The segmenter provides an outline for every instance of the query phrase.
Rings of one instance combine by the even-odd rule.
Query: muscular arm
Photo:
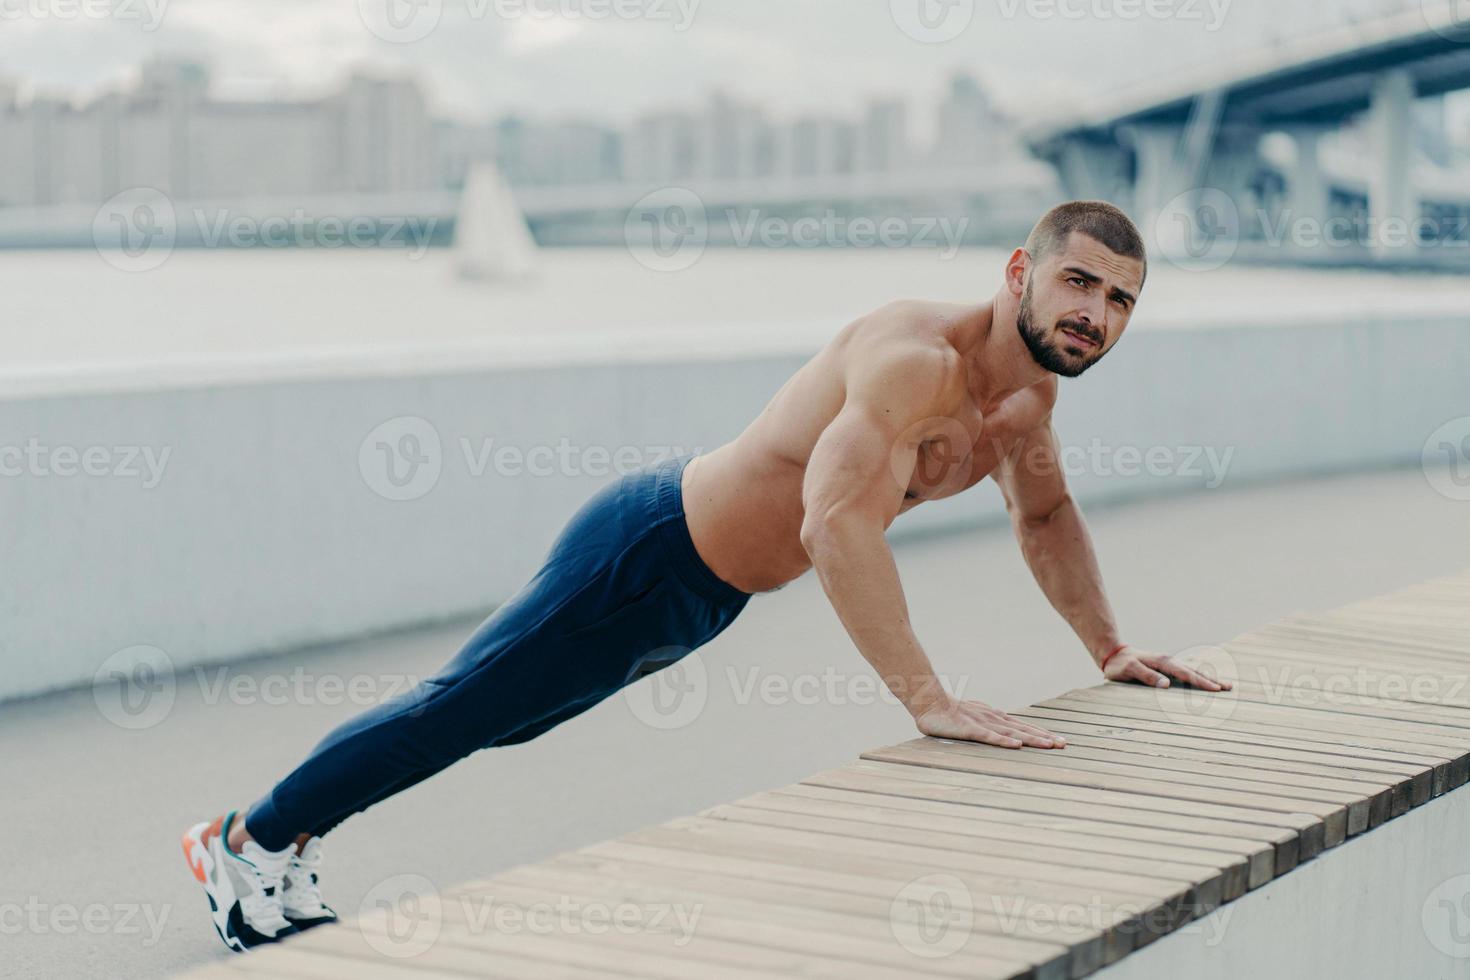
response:
[[[1060,464],[1057,442],[1049,418],[1020,441],[995,470],[1019,546],[1031,572],[1054,608],[1067,621],[1097,663],[1121,642],[1114,614],[1106,596],[1095,552],[1082,513],[1069,493]]]
[[[803,486],[804,518],[800,537],[829,599],[857,648],[926,733],[1016,747],[1024,743],[1048,747],[1054,740],[1044,732],[974,701],[959,701],[944,690],[912,628],[905,596],[884,532],[899,512],[916,461],[918,447],[945,414],[952,396],[956,367],[942,352],[916,346],[863,358],[850,372],[844,406],[818,439],[808,463]]]
[[[1082,512],[1067,489],[1055,435],[1049,417],[1015,446],[995,471],[1021,551],[1035,579],[1054,608],[1067,621],[1099,666],[1106,662],[1105,676],[1112,680],[1132,680],[1167,687],[1168,675],[1210,691],[1229,688],[1163,655],[1147,653],[1122,644],[1114,613],[1106,596],[1099,565]]]

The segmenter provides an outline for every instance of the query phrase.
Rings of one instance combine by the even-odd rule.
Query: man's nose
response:
[[[1078,319],[1089,325],[1099,325],[1105,329],[1107,325],[1108,309],[1106,300],[1100,296],[1089,297],[1085,306],[1079,310]]]

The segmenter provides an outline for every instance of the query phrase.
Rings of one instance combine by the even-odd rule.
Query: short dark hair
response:
[[[1034,261],[1039,262],[1064,246],[1072,232],[1078,232],[1094,239],[1116,254],[1142,261],[1146,278],[1147,262],[1144,242],[1135,224],[1122,210],[1111,204],[1100,200],[1077,200],[1060,204],[1052,208],[1041,217],[1028,235],[1024,247]]]

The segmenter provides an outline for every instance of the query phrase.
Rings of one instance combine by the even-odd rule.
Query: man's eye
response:
[[[1079,277],[1073,277],[1068,281],[1074,284],[1085,287],[1087,285],[1087,281]]]

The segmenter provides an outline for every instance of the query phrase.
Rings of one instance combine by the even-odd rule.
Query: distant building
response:
[[[868,105],[862,127],[858,169],[866,172],[889,173],[904,170],[911,162],[906,104],[898,101],[875,101]]]
[[[856,169],[858,152],[858,130],[855,124],[839,118],[807,116],[797,119],[790,127],[789,175],[799,177],[815,177],[828,175],[853,173]]]
[[[156,59],[143,66],[138,83],[131,91],[108,93],[83,106],[59,96],[37,95],[21,103],[13,84],[0,89],[0,206],[38,206],[100,202],[124,189],[148,185],[179,199],[330,193],[350,191],[390,192],[426,188],[433,183],[431,144],[433,130],[421,92],[412,80],[354,75],[341,92],[317,101],[232,102],[209,99],[209,75],[203,65],[183,60]]]
[[[937,137],[933,152],[934,163],[939,167],[956,168],[993,162],[1016,153],[1019,145],[1013,123],[996,110],[978,81],[969,75],[958,74],[952,78],[947,96],[939,106]]]
[[[517,184],[553,185],[594,183],[619,180],[622,170],[622,140],[617,132],[599,124],[578,120],[544,123],[514,116],[503,119],[493,127],[490,151],[508,181]]]
[[[641,116],[635,121],[624,139],[624,177],[628,180],[645,183],[664,183],[689,179],[698,175],[701,153],[701,136],[699,119],[691,113],[663,112]]]

